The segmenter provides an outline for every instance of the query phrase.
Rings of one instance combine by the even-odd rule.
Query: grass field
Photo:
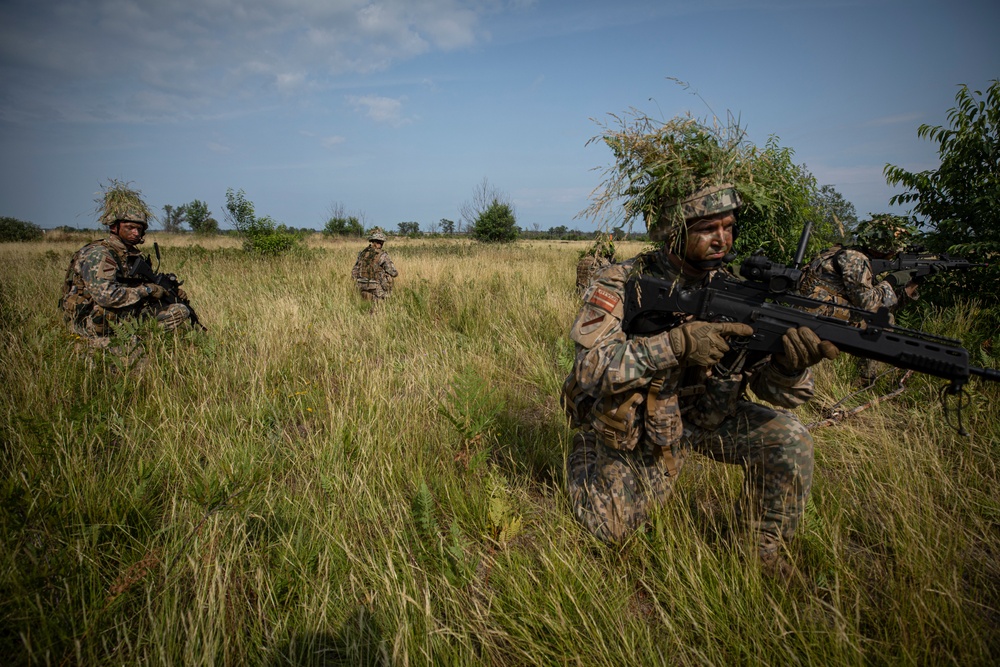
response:
[[[0,488],[0,653],[7,664],[318,664],[467,665],[996,664],[1000,659],[1000,387],[972,383],[964,419],[971,436],[961,437],[945,423],[934,378],[913,377],[903,395],[815,433],[817,466],[813,495],[791,555],[806,579],[787,585],[763,576],[745,543],[719,538],[719,527],[733,521],[741,472],[692,456],[672,502],[628,543],[615,549],[595,542],[572,518],[563,487],[565,453],[571,436],[558,405],[558,391],[573,359],[568,331],[577,307],[574,266],[584,242],[523,242],[498,248],[463,241],[391,239],[387,247],[401,273],[392,299],[374,316],[354,291],[349,272],[362,243],[310,239],[304,251],[272,260],[248,260],[236,239],[151,235],[163,248],[163,270],[178,273],[209,332],[172,337],[140,329],[146,355],[134,366],[82,346],[65,329],[55,306],[69,257],[86,239],[63,235],[44,242],[0,245],[0,407],[3,419]],[[850,390],[851,359],[844,358],[818,369],[818,398],[800,411],[806,423]],[[928,330],[958,335],[977,315],[973,307],[924,322]]]

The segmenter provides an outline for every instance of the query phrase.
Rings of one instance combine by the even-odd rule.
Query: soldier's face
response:
[[[381,249],[383,246],[383,242],[381,241],[376,240],[371,242],[373,246],[377,249]]]
[[[736,221],[735,213],[730,211],[694,221],[687,229],[687,241],[685,251],[685,258],[691,262],[701,262],[721,259],[731,250],[733,243],[733,231]]]
[[[144,238],[145,228],[142,224],[133,222],[121,222],[117,224],[118,229],[117,234],[126,244],[133,245],[138,245],[144,242]]]

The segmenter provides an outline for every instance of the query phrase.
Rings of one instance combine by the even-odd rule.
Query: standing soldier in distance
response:
[[[736,220],[741,201],[734,186],[724,183],[696,190],[683,200],[664,203],[663,213],[649,220],[650,238],[666,244],[603,270],[589,287],[570,335],[576,346],[575,364],[563,387],[563,403],[574,427],[578,428],[567,461],[567,486],[573,512],[582,525],[602,541],[620,542],[647,521],[651,511],[666,502],[688,452],[695,451],[718,461],[740,465],[744,470],[743,518],[757,538],[757,552],[768,571],[787,577],[794,570],[781,556],[782,543],[790,539],[803,515],[812,482],[814,442],[806,429],[792,413],[749,401],[746,390],[780,408],[794,408],[812,398],[815,389],[809,367],[839,352],[831,343],[821,342],[809,328],[792,328],[783,336],[784,351],[748,364],[744,353],[736,357],[727,376],[713,368],[728,350],[727,337],[752,335],[752,327],[739,323],[716,323],[681,317],[665,331],[646,336],[622,330],[625,283],[631,276],[646,274],[671,281],[679,287],[697,287],[721,269],[733,244]]]
[[[167,294],[163,287],[130,276],[130,266],[140,253],[137,247],[144,242],[150,211],[138,191],[114,181],[105,191],[100,212],[100,222],[108,227],[109,237],[87,244],[73,255],[64,280],[59,306],[69,328],[98,347],[107,347],[116,324],[125,320],[152,317],[166,332],[175,330],[191,319],[191,311],[182,303],[171,303],[166,300]],[[178,289],[178,299],[187,300],[183,290]]]
[[[398,272],[387,252],[382,249],[387,238],[381,228],[375,227],[368,235],[369,245],[358,253],[357,259],[352,271],[352,278],[356,281],[362,297],[366,300],[378,303],[390,296],[393,285],[393,279],[398,276]]]

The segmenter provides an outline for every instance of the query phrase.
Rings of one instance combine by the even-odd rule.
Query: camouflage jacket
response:
[[[713,376],[709,369],[701,367],[680,367],[665,332],[651,336],[629,335],[622,330],[624,284],[632,274],[652,275],[686,285],[707,281],[711,275],[694,281],[679,274],[661,251],[653,251],[609,267],[599,273],[585,294],[584,302],[570,333],[577,347],[574,366],[563,387],[563,404],[574,426],[595,429],[605,446],[631,451],[643,437],[662,447],[672,447],[680,440],[686,423],[705,429],[714,430],[731,414],[748,389],[762,399],[781,407],[794,408],[813,398],[813,378],[808,370],[794,376],[783,373],[766,357],[726,377]]]
[[[884,306],[890,310],[897,306],[899,299],[890,284],[885,281],[875,283],[869,256],[858,250],[837,245],[824,251],[809,264],[800,290],[802,294],[832,304],[827,308],[813,309],[822,314],[855,321],[859,318],[840,306],[850,306],[873,312]]]
[[[66,273],[59,305],[67,322],[79,324],[94,311],[99,309],[115,313],[124,314],[139,308],[149,297],[151,290],[139,280],[127,278],[130,259],[141,255],[137,249],[128,247],[116,234],[86,245],[74,254]]]
[[[360,289],[367,291],[375,291],[378,296],[388,295],[392,288],[392,279],[398,276],[398,272],[387,252],[377,248],[373,245],[369,245],[358,253],[357,259],[352,271],[352,277],[357,283]]]

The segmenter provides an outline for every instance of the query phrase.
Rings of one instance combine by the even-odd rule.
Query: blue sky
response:
[[[1000,2],[901,0],[709,0],[702,2],[626,0],[169,0],[4,0],[0,8],[0,213],[41,224],[95,227],[94,200],[101,184],[112,178],[134,182],[155,210],[201,198],[222,223],[226,188],[243,189],[258,211],[290,226],[320,228],[336,205],[393,231],[401,221],[417,221],[425,232],[442,218],[454,220],[484,178],[514,201],[519,224],[526,229],[595,228],[597,222],[579,217],[611,156],[603,144],[586,142],[601,131],[597,121],[633,108],[657,118],[735,114],[758,145],[774,134],[824,184],[833,184],[862,215],[889,210],[890,189],[881,173],[886,162],[917,171],[937,166],[936,146],[916,136],[920,123],[944,124],[960,83],[983,91],[1000,73]]]

